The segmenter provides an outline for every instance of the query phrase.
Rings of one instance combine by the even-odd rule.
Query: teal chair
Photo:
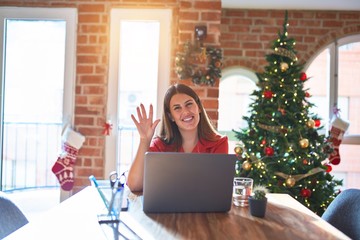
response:
[[[2,239],[18,229],[28,223],[28,221],[24,214],[22,212],[17,206],[17,205],[8,198],[6,193],[2,192],[0,192],[0,239]]]
[[[352,239],[356,240],[360,240],[360,189],[348,189],[341,192],[331,203],[326,210],[322,216],[322,218],[341,231],[345,234]]]

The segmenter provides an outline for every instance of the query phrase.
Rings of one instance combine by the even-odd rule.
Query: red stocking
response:
[[[332,142],[333,148],[333,152],[330,154],[329,159],[330,163],[335,164],[333,165],[337,165],[341,162],[339,151],[339,147],[343,138],[343,136],[345,132],[348,128],[349,127],[349,123],[344,121],[341,119],[335,116],[334,120],[332,122],[330,132],[330,141]]]
[[[52,168],[52,171],[56,176],[60,184],[62,189],[66,191],[70,191],[73,187],[74,183],[74,166],[78,152],[82,145],[85,139],[85,137],[78,133],[68,128],[65,132],[63,138],[62,150],[62,154],[60,155]]]

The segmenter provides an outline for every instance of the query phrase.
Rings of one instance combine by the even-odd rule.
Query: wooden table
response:
[[[141,201],[139,197],[133,194],[129,196],[132,200],[132,206],[129,211],[123,215],[125,222],[144,239],[258,239],[317,239],[321,240],[340,239],[350,239],[318,216],[287,194],[268,194],[268,204],[266,214],[264,218],[257,218],[250,215],[248,207],[238,207],[232,206],[231,210],[227,213],[193,213],[171,214],[145,214],[142,210]]]
[[[125,225],[132,229],[136,234],[130,235],[130,239],[245,239],[322,239],[349,239],[349,238],[288,195],[284,194],[268,194],[268,205],[266,214],[264,218],[258,218],[250,216],[248,208],[237,207],[233,206],[229,212],[225,213],[179,213],[145,214],[142,210],[142,202],[138,195],[129,193],[130,204],[129,211],[121,213],[121,218]],[[28,224],[11,235],[7,239],[28,239],[30,235],[32,239],[114,239],[107,229],[104,235],[104,227],[99,225],[97,221],[97,214],[104,211],[104,206],[95,188],[88,187],[62,203],[57,207],[51,210],[35,221]]]

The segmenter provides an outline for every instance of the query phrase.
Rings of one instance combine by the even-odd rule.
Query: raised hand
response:
[[[148,116],[147,113],[143,104],[140,104],[140,106],[136,108],[137,112],[138,119],[137,120],[133,114],[132,113],[131,117],[133,121],[136,126],[141,139],[149,141],[152,139],[155,132],[156,127],[160,121],[160,119],[156,119],[153,123],[153,107],[151,103],[149,108],[149,112]]]

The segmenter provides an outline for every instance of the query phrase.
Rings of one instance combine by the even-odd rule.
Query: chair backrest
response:
[[[28,221],[24,214],[21,211],[14,202],[13,202],[8,198],[6,193],[2,192],[0,192],[0,239],[2,239],[11,233],[28,223]]]
[[[326,210],[322,216],[322,218],[341,231],[352,239],[360,239],[360,207],[359,209],[360,201],[360,189],[346,189],[339,194],[331,203]]]

